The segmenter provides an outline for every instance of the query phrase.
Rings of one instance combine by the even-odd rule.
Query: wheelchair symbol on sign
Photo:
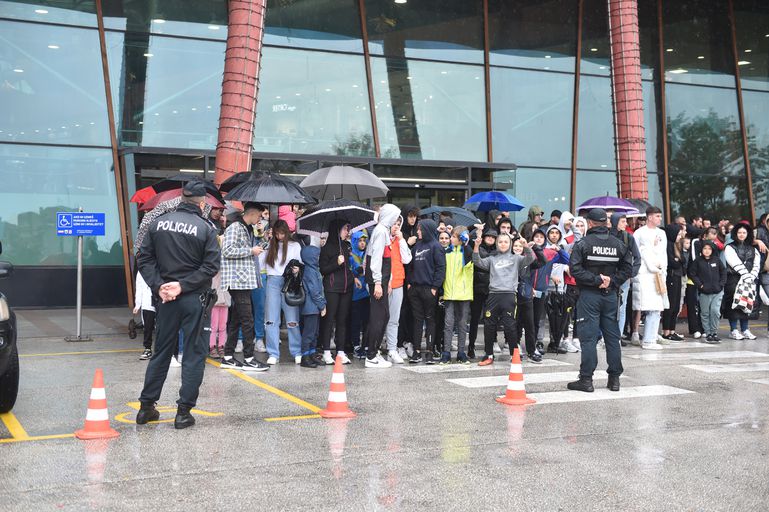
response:
[[[70,214],[59,214],[58,216],[57,223],[57,227],[60,228],[68,228],[72,226],[72,215]]]

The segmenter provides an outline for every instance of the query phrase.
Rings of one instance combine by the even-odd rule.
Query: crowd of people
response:
[[[220,208],[203,212],[217,231],[221,250],[221,266],[212,283],[218,295],[211,311],[209,357],[221,360],[221,367],[262,372],[280,361],[281,326],[286,329],[289,352],[297,365],[311,368],[364,358],[366,368],[386,368],[396,364],[492,364],[502,351],[521,347],[521,356],[539,364],[546,353],[580,352],[577,303],[579,290],[569,268],[572,251],[589,230],[586,218],[555,210],[547,218],[538,206],[530,207],[527,218],[517,229],[507,212],[489,212],[484,223],[457,226],[449,211],[436,218],[422,218],[418,207],[379,206],[376,227],[354,232],[346,221],[333,222],[324,238],[296,235],[296,220],[303,212],[289,204],[278,209],[278,218],[271,223],[267,206],[246,202],[243,211],[226,217]],[[678,217],[663,227],[661,209],[652,207],[636,215],[608,211],[607,228],[632,252],[632,277],[616,285],[619,307],[618,326],[623,336],[622,345],[632,344],[651,351],[686,339],[677,329],[678,316],[685,304],[689,338],[720,344],[719,318],[728,318],[732,340],[755,339],[748,322],[757,312],[758,295],[769,290],[769,267],[766,256],[769,234],[765,214],[756,230],[748,222]],[[144,359],[152,358],[155,301],[141,274],[137,273],[136,310],[144,322]],[[171,365],[179,365],[184,352],[181,338]],[[479,325],[483,325],[483,346],[477,346]],[[265,364],[254,356],[266,352]],[[242,350],[242,361],[234,356]]]

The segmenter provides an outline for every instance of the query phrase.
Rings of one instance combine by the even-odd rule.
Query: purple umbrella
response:
[[[581,212],[588,211],[594,208],[601,208],[605,210],[611,210],[617,212],[622,212],[628,214],[635,214],[639,213],[637,208],[633,204],[626,200],[621,198],[605,195],[607,196],[599,196],[587,200],[577,207],[577,212]]]

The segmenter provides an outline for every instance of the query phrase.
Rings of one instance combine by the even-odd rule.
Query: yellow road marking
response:
[[[122,423],[133,424],[135,423],[135,419],[129,419],[128,416],[134,414],[131,412],[127,412],[116,415],[114,419]],[[218,412],[211,412],[193,408],[191,412],[201,416],[214,417],[224,416],[224,413]],[[161,413],[175,413],[178,407],[174,406],[157,406],[156,409]],[[140,411],[140,402],[129,402],[125,404],[136,411]],[[175,419],[164,419],[160,420],[147,422],[148,424],[167,423],[173,422]]]
[[[22,354],[20,354],[19,357],[29,357],[52,356],[82,355],[93,354],[120,353],[140,352],[144,349],[115,349],[113,350],[82,351],[81,351],[50,353]]]
[[[30,437],[20,423],[16,417],[12,412],[0,414],[0,419],[3,422],[13,438],[17,440],[26,440],[30,439]]]
[[[285,399],[317,414],[322,409],[314,405],[286,392],[253,378],[237,370],[228,369],[227,371],[231,374],[243,380]],[[209,358],[206,362],[218,368],[222,366],[220,363]]]
[[[289,416],[279,417],[265,418],[264,420],[269,422],[284,421],[295,420],[306,419],[321,418],[320,414],[312,414],[308,415]]]
[[[130,424],[135,424],[135,418],[131,420],[128,416],[134,414],[131,412],[127,412],[116,415],[114,419],[119,422]],[[172,423],[175,419],[164,419],[160,420],[147,422],[147,424]]]
[[[47,440],[58,439],[73,438],[75,434],[59,434],[56,435],[33,436],[21,439],[12,438],[6,439],[0,439],[0,444],[22,442],[34,441]]]

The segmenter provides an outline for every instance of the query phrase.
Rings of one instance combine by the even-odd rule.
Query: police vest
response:
[[[627,249],[620,240],[612,236],[605,237],[597,235],[590,234],[583,239],[584,261],[584,267],[591,272],[597,275],[600,274],[609,275],[615,272],[620,261]]]

